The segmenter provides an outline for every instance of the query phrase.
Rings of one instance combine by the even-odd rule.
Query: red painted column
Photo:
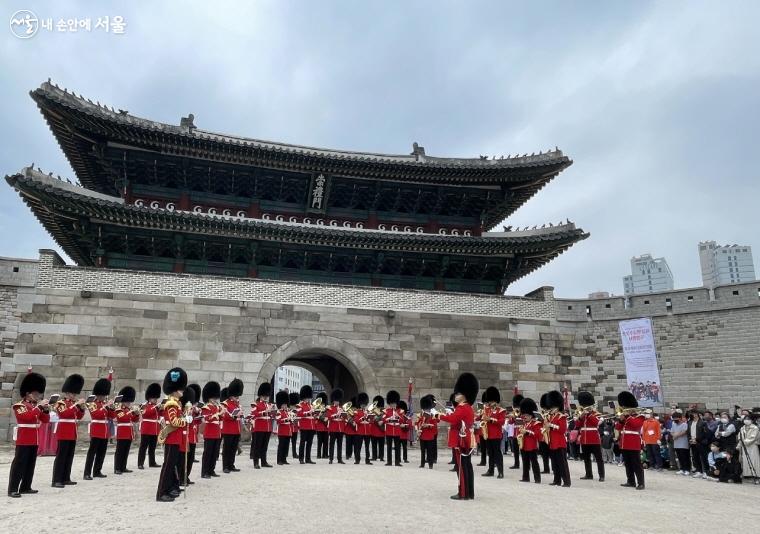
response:
[[[261,212],[260,205],[258,201],[251,201],[248,208],[247,213],[248,218],[260,218],[262,213]]]

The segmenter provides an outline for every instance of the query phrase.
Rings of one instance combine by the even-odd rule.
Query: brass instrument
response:
[[[158,440],[158,445],[164,445],[169,435],[173,432],[182,427],[177,427],[173,426],[168,422],[164,422],[164,423],[159,433]],[[187,402],[182,415],[187,415],[189,408],[193,407]],[[179,401],[176,401],[178,405],[179,405]]]
[[[482,436],[483,440],[488,440],[488,423],[490,419],[490,409],[489,405],[484,405],[480,411],[479,417]]]

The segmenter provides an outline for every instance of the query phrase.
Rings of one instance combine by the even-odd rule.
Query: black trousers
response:
[[[317,458],[327,459],[328,453],[329,433],[326,431],[320,431],[316,432],[317,436]]]
[[[471,455],[463,455],[457,449],[456,456],[459,482],[458,491],[459,498],[474,499],[474,472],[471,460]]]
[[[703,465],[705,456],[704,447],[700,444],[691,444],[690,448],[692,456],[692,461],[695,471],[702,473],[706,473],[707,471],[706,465]]]
[[[552,470],[554,474],[553,485],[559,485],[570,486],[571,483],[567,458],[566,448],[550,449],[550,456],[552,464]]]
[[[179,480],[178,476],[179,471],[180,461],[184,460],[184,455],[179,452],[179,445],[172,445],[166,444],[164,450],[164,458],[159,479],[156,496],[157,500],[171,491],[179,489]]]
[[[353,446],[356,435],[354,434],[344,434],[345,438],[346,450],[345,458],[348,460],[352,457],[354,446]]]
[[[362,444],[364,445],[365,457],[365,463],[370,464],[370,445],[371,437],[369,436],[355,435],[353,441],[353,451],[354,463],[357,464],[361,462],[361,452]]]
[[[314,430],[301,430],[300,433],[299,456],[298,457],[300,462],[311,461],[311,455],[312,443],[314,438],[315,432]]]
[[[291,445],[292,451],[292,458],[298,458],[298,451],[297,447],[298,435],[298,431],[294,430],[292,435],[290,438]]]
[[[107,451],[108,439],[102,438],[90,437],[90,443],[86,457],[84,475],[89,476],[102,473],[102,468]]]
[[[675,450],[678,458],[678,462],[680,470],[683,471],[690,472],[691,468],[691,460],[690,453],[689,449],[683,448],[676,448]]]
[[[268,446],[271,434],[270,432],[263,432],[257,431],[253,432],[251,446],[251,453],[250,455],[254,462],[254,465],[264,465],[268,463],[266,458]]]
[[[155,452],[157,444],[157,435],[141,435],[140,445],[138,451],[138,466],[143,467],[147,451],[149,462],[149,466],[153,467],[157,465],[155,458]]]
[[[278,436],[278,440],[277,455],[276,460],[278,465],[284,464],[287,460],[288,452],[291,442],[292,436]]]
[[[190,475],[192,470],[192,466],[195,461],[195,454],[196,444],[188,444],[187,455],[180,451],[180,458],[177,469],[177,474],[180,485],[184,485],[185,479],[185,467],[187,464],[187,480],[190,480]]]
[[[501,438],[494,439],[490,439],[486,440],[485,445],[488,457],[488,473],[494,473],[495,469],[499,474],[503,474],[504,467],[503,464],[503,455],[501,451]]]
[[[511,437],[509,439],[514,457],[514,462],[513,466],[519,469],[520,465],[520,451],[517,439],[516,437]]]
[[[384,438],[377,436],[371,436],[372,448],[372,461],[384,461]]]
[[[402,453],[402,458],[404,463],[408,463],[408,439],[402,438],[400,438],[401,449]]]
[[[204,449],[202,457],[201,474],[207,476],[215,473],[216,465],[218,460],[221,444],[221,439],[212,439],[208,438],[204,440]]]
[[[235,467],[235,459],[240,438],[240,434],[224,434],[222,438],[222,465],[224,470],[230,470]]]
[[[426,462],[432,470],[433,463],[435,462],[436,452],[435,453],[436,439],[432,439],[430,440],[420,440],[421,461],[420,466],[424,466]]]
[[[488,457],[488,452],[486,442],[487,440],[482,439],[482,436],[478,444],[478,449],[480,453],[480,457],[479,466],[483,466],[487,465],[488,460],[487,455]]]
[[[8,493],[23,492],[31,489],[36,464],[38,445],[16,445],[14,458],[12,462],[9,477]]]
[[[386,465],[391,465],[392,448],[394,452],[395,465],[401,465],[401,445],[399,437],[386,436],[387,458]]]
[[[549,473],[550,471],[549,464],[550,466],[550,453],[549,448],[547,443],[542,440],[539,444],[539,454],[541,455],[543,464],[543,473]]]
[[[71,481],[71,473],[74,457],[76,444],[76,440],[62,440],[57,442],[57,450],[53,468],[53,474],[52,483],[62,483]]]
[[[539,483],[541,482],[541,474],[538,459],[538,454],[537,450],[527,451],[521,450],[520,454],[522,457],[522,480],[527,481],[529,480],[529,471],[532,470],[534,482]]]
[[[333,462],[336,442],[337,442],[337,447],[338,461],[342,463],[343,433],[339,432],[329,432],[329,458],[330,462]]]
[[[598,444],[594,445],[581,445],[581,453],[584,463],[586,477],[593,477],[592,468],[591,456],[593,456],[597,465],[597,471],[600,479],[605,477],[605,468],[601,449],[601,445]]]
[[[132,440],[126,440],[122,439],[116,441],[116,445],[114,457],[114,472],[124,472],[127,468],[127,462]]]
[[[628,485],[644,485],[644,472],[641,464],[640,451],[636,450],[621,450],[622,459],[625,466],[627,481]],[[688,449],[675,449],[678,451],[685,450],[688,456]]]

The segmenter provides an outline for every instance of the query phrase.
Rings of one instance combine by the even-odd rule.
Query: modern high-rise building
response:
[[[297,366],[286,365],[277,368],[274,380],[274,388],[275,392],[282,390],[286,390],[290,392],[299,392],[302,385],[311,385],[312,381],[312,372]]]
[[[623,278],[625,295],[642,294],[670,290],[674,289],[674,283],[672,274],[667,262],[664,258],[654,258],[649,254],[645,254],[631,259],[631,274]]]
[[[712,288],[717,286],[751,281],[755,280],[755,273],[752,255],[751,247],[744,245],[717,245],[715,241],[699,242],[698,248],[699,252],[703,286]]]

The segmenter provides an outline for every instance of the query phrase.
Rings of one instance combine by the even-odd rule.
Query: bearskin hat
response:
[[[296,392],[290,392],[289,395],[289,405],[294,406],[299,404],[300,398],[299,394]]]
[[[106,378],[100,378],[95,383],[92,390],[92,394],[98,396],[106,396],[110,394],[111,388],[111,382]]]
[[[193,405],[196,401],[195,392],[194,388],[188,387],[184,390],[180,403],[184,406],[189,403]]]
[[[501,403],[501,397],[499,389],[493,386],[489,386],[485,391],[486,395],[486,402],[492,402]]]
[[[357,397],[357,402],[359,406],[365,406],[369,404],[369,398],[366,392],[360,392]]]
[[[460,375],[457,380],[454,389],[454,393],[456,393],[464,395],[470,405],[475,403],[479,386],[477,378],[471,373],[465,372]]]
[[[330,398],[330,402],[339,402],[343,400],[344,395],[344,391],[340,388],[335,388],[331,393]]]
[[[161,395],[161,385],[157,383],[152,383],[145,389],[145,400],[154,399],[158,399]]]
[[[395,390],[391,390],[389,391],[388,391],[386,396],[386,400],[388,404],[398,404],[401,399],[399,392]]]
[[[43,395],[46,387],[46,380],[44,376],[35,372],[25,374],[19,387],[21,396],[23,397],[32,392],[37,392]]]
[[[398,408],[399,408],[405,412],[408,412],[408,406],[406,402],[404,400],[400,400],[398,404]]]
[[[379,395],[378,395],[373,398],[373,402],[375,403],[376,407],[383,408],[384,408],[385,404],[385,401],[383,397]]]
[[[420,406],[422,410],[431,410],[434,406],[435,404],[433,395],[428,394],[428,395],[423,396],[420,400]]]
[[[167,395],[184,389],[186,388],[188,379],[187,374],[182,368],[176,367],[168,371],[164,379],[163,386],[163,392]]]
[[[119,395],[122,396],[121,403],[130,403],[135,401],[136,395],[136,389],[130,386],[125,386],[119,391]]]
[[[564,400],[562,395],[558,390],[553,390],[547,393],[547,402],[549,409],[553,408],[561,411],[564,405]]]
[[[278,391],[275,397],[275,403],[277,407],[281,407],[283,405],[287,405],[289,402],[289,395],[287,391],[281,390],[282,391]]]
[[[529,414],[531,415],[535,412],[539,410],[534,400],[530,398],[524,398],[520,403],[519,408],[521,414]]]
[[[301,387],[299,397],[300,395],[300,400],[311,400],[313,395],[313,391],[311,386],[309,385],[305,385]]]
[[[618,395],[618,405],[623,408],[638,408],[638,403],[635,397],[631,392],[627,391],[621,391]]]
[[[548,393],[545,393],[541,395],[539,403],[540,407],[545,410],[549,409],[548,400]]]
[[[269,382],[263,382],[259,387],[257,392],[257,396],[261,397],[263,396],[270,397],[271,395],[272,388],[271,387],[271,383]]]
[[[512,400],[512,404],[513,408],[518,408],[524,398],[522,394],[517,394],[513,396]]]
[[[228,396],[233,397],[239,397],[243,394],[244,388],[243,381],[235,377],[230,383],[228,387]]]
[[[328,397],[326,392],[322,391],[317,396],[317,398],[321,399],[323,403],[323,404],[327,404],[328,400]]]
[[[484,390],[481,394],[481,403],[485,404],[486,403],[488,402],[487,397],[486,391]]]
[[[580,391],[577,398],[578,402],[581,407],[586,407],[591,406],[595,404],[595,400],[593,394],[587,391]]]
[[[202,399],[204,403],[208,403],[210,399],[215,399],[220,398],[221,393],[220,388],[220,384],[215,381],[208,381],[204,386],[202,392]]]
[[[194,383],[189,385],[188,388],[193,390],[194,396],[194,401],[192,402],[197,402],[201,400],[201,392],[202,394],[201,388],[199,385]]]
[[[224,402],[225,401],[229,398],[228,389],[227,387],[220,389],[220,402]]]
[[[72,374],[67,377],[64,382],[61,389],[62,393],[67,393],[80,394],[84,385],[84,379],[81,375],[77,374]]]

